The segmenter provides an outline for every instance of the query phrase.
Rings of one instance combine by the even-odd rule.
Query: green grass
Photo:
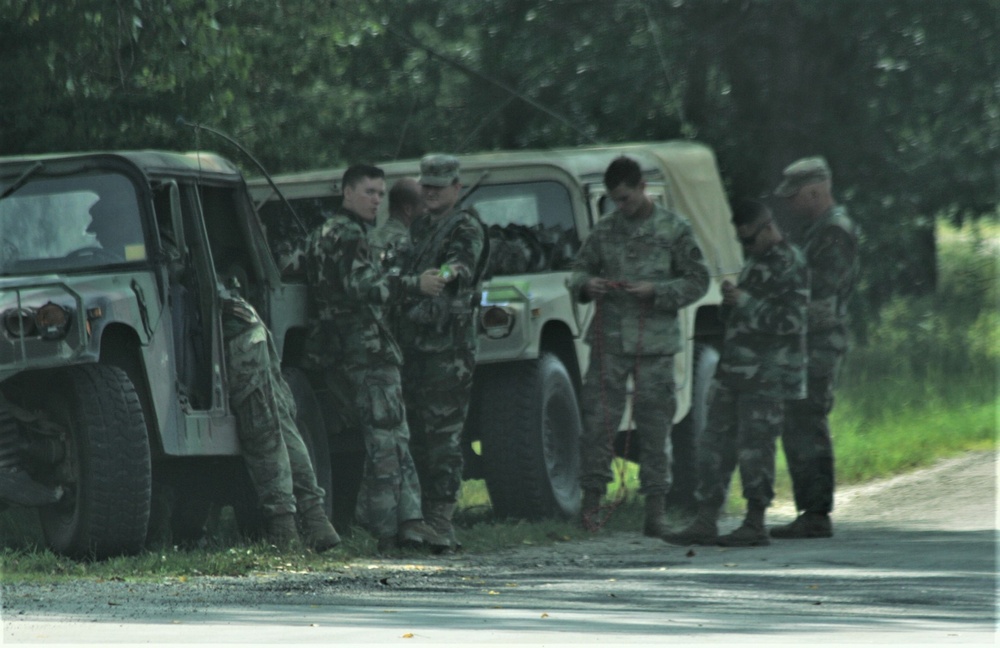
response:
[[[939,459],[969,450],[996,450],[998,426],[998,369],[1000,365],[1000,294],[997,247],[1000,224],[984,223],[964,231],[942,227],[939,238],[940,288],[934,295],[894,299],[863,330],[864,345],[855,345],[842,371],[832,420],[838,484],[846,485],[889,476],[930,464]],[[358,569],[376,553],[374,540],[360,529],[341,529],[344,545],[323,556],[301,551],[279,552],[262,544],[245,544],[231,531],[220,535],[206,548],[186,551],[168,547],[134,556],[94,563],[61,558],[42,548],[40,532],[33,511],[13,509],[0,516],[0,581],[82,578],[143,580],[182,579],[202,575],[241,575],[287,571],[340,571]],[[516,546],[567,541],[588,535],[570,521],[525,522],[494,519],[484,482],[469,480],[464,485],[457,520],[466,551],[489,552]],[[636,465],[619,463],[624,472],[623,491],[617,483],[609,489],[610,501],[621,500],[606,523],[606,529],[639,531],[642,516]],[[776,482],[777,503],[790,501],[790,485],[783,457],[779,450]],[[736,477],[726,510],[736,514],[744,509]],[[399,557],[420,561],[426,557],[418,552],[400,552]]]

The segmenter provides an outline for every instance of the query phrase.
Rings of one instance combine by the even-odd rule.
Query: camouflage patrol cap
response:
[[[459,171],[460,165],[458,160],[455,156],[440,154],[429,154],[422,158],[420,164],[420,175],[418,181],[421,185],[440,187],[450,186],[459,179]]]
[[[806,157],[798,160],[787,166],[783,172],[783,180],[773,192],[776,197],[789,198],[795,195],[804,186],[818,182],[831,179],[832,175],[826,160],[822,157]]]

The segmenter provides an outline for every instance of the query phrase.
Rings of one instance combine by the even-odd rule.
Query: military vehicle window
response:
[[[570,196],[565,187],[557,182],[539,182],[483,186],[477,189],[465,202],[473,206],[489,229],[491,248],[490,276],[567,270],[579,246]]]
[[[146,260],[147,251],[136,189],[128,178],[119,174],[104,172],[88,172],[54,178],[37,175],[0,203],[0,269],[4,274],[42,272],[100,267]],[[0,179],[0,191],[16,178]]]
[[[269,247],[280,268],[285,269],[285,262],[300,246],[306,235],[280,199],[274,198],[260,206],[259,212],[267,237]],[[305,228],[306,232],[311,232],[338,209],[342,201],[342,195],[308,198],[296,198],[289,201]],[[297,274],[294,269],[291,274]]]

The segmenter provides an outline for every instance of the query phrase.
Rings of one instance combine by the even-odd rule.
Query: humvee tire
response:
[[[536,360],[498,365],[483,373],[478,413],[482,438],[485,479],[494,511],[498,516],[534,519],[559,516],[572,517],[578,513],[580,504],[579,469],[579,447],[582,425],[572,378],[563,363],[554,353],[544,353]]]
[[[152,475],[150,453],[143,411],[134,385],[123,370],[113,366],[93,364],[70,367],[59,373],[51,391],[48,406],[57,421],[69,431],[64,469],[66,494],[61,501],[38,509],[45,540],[54,552],[77,558],[103,559],[110,556],[135,553],[142,549],[146,536],[150,513]]]

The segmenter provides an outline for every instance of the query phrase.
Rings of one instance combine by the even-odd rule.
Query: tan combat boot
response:
[[[461,549],[461,544],[457,539],[455,529],[452,520],[455,507],[455,502],[439,501],[424,501],[424,521],[436,531],[440,535],[449,541],[451,549],[456,550]]]
[[[694,520],[686,527],[679,531],[661,536],[663,540],[671,544],[682,546],[696,545],[711,545],[716,543],[718,536],[717,520],[718,510],[714,507],[701,506]]]
[[[417,548],[426,547],[437,553],[449,550],[451,546],[451,542],[436,531],[422,519],[404,521],[400,526],[397,536],[398,546],[405,548]]]
[[[669,533],[665,510],[666,498],[664,493],[647,495],[645,501],[645,520],[643,532],[644,536],[662,538]]]
[[[718,537],[717,544],[726,547],[755,546],[766,546],[770,544],[768,533],[764,525],[764,509],[756,508],[750,508],[747,512],[743,524],[731,533]]]
[[[285,513],[268,517],[266,524],[265,536],[268,543],[280,549],[289,549],[299,545],[300,539],[296,525],[294,513]]]
[[[321,505],[317,503],[299,514],[299,522],[301,526],[305,545],[319,554],[340,544],[341,538],[325,514]]]
[[[583,492],[580,516],[581,526],[587,531],[596,530],[598,523],[598,515],[603,493],[598,490],[585,489]]]

